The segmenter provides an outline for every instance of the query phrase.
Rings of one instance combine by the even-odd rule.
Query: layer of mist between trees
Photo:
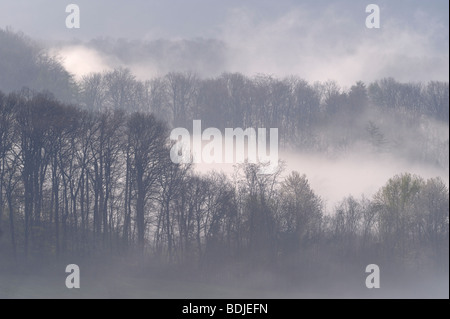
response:
[[[176,269],[195,270],[198,276],[239,276],[269,269],[285,279],[300,282],[313,278],[321,281],[328,276],[374,262],[399,271],[431,271],[448,276],[449,203],[447,186],[439,177],[426,179],[407,173],[394,176],[371,198],[344,197],[334,209],[333,214],[324,214],[323,201],[310,186],[306,176],[294,171],[282,178],[283,163],[275,174],[258,175],[260,164],[239,164],[232,177],[215,172],[204,175],[196,174],[190,165],[171,163],[169,156],[168,126],[153,115],[145,113],[126,113],[120,110],[89,111],[66,105],[47,95],[24,90],[18,93],[0,94],[0,149],[1,153],[0,214],[2,269],[67,259],[90,260],[117,258],[126,264],[170,265]]]
[[[166,121],[170,127],[192,128],[192,119],[201,119],[203,127],[215,127],[220,129],[242,127],[278,127],[280,136],[280,144],[284,150],[323,154],[331,158],[340,157],[353,153],[390,153],[405,159],[438,166],[448,172],[449,137],[448,82],[410,83],[400,83],[389,77],[366,85],[358,81],[350,88],[343,88],[333,81],[309,83],[295,76],[280,79],[264,74],[248,77],[238,73],[226,73],[213,78],[201,78],[192,72],[173,73],[140,82],[128,69],[118,69],[101,73],[90,74],[78,81],[64,69],[58,60],[22,34],[3,29],[0,33],[0,89],[7,93],[25,86],[37,91],[48,90],[58,99],[66,103],[76,104],[90,110],[122,109],[126,112],[151,112],[159,119]],[[106,49],[109,41],[99,41]],[[11,68],[11,65],[20,65],[21,69]]]
[[[20,52],[29,52],[28,39],[8,31],[0,31],[0,41],[10,41],[11,46],[0,45],[0,70],[0,108],[0,271],[27,273],[27,268],[77,262],[90,268],[105,270],[104,283],[127,268],[142,276],[174,279],[207,278],[209,282],[251,282],[253,286],[278,289],[295,284],[314,289],[336,282],[336,292],[348,283],[336,281],[336,277],[349,278],[363,285],[365,265],[376,262],[395,279],[400,273],[424,276],[420,284],[433,286],[448,276],[449,209],[448,205],[449,103],[448,82],[400,83],[389,77],[366,85],[360,81],[348,89],[341,88],[336,82],[309,83],[295,76],[279,79],[263,74],[252,77],[228,72],[214,78],[201,78],[190,72],[169,74],[140,82],[127,68],[89,75],[77,81],[63,69],[58,61],[34,50],[25,58]],[[201,171],[196,167],[171,163],[169,129],[175,127],[191,128],[193,119],[202,119],[202,128],[279,127],[281,154],[285,154],[288,164],[272,175],[258,175],[259,164],[240,164],[229,174]],[[314,168],[294,167],[302,157],[325,160],[324,164],[341,162],[356,166],[354,158],[367,158],[382,165],[400,168],[371,193],[357,198],[363,191],[336,198],[327,198],[320,186],[312,186]],[[17,58],[23,70],[11,69],[10,57]],[[443,285],[434,295],[448,295],[448,286]],[[357,176],[342,177],[342,187]],[[369,175],[361,185],[371,184]],[[331,172],[326,178],[337,179]],[[92,278],[102,277],[93,271]]]
[[[399,83],[392,79],[384,79],[370,84],[368,88],[360,81],[346,91],[333,82],[310,84],[296,77],[278,79],[265,75],[249,78],[237,73],[227,74],[211,79],[201,79],[191,73],[173,73],[145,82],[137,81],[128,69],[120,69],[102,74],[94,74],[84,77],[80,84],[79,100],[81,105],[88,109],[100,110],[109,109],[123,109],[127,112],[151,112],[168,123],[170,127],[183,127],[191,130],[193,119],[202,119],[202,127],[228,128],[275,127],[279,129],[281,149],[324,154],[329,157],[338,157],[353,152],[390,153],[415,161],[432,163],[448,171],[448,83],[432,82],[425,84]]]

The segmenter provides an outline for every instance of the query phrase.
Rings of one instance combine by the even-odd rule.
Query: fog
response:
[[[115,64],[120,64],[112,58],[113,62],[107,59],[96,50],[87,48],[82,45],[75,45],[71,46],[66,46],[60,49],[50,49],[51,54],[61,57],[64,67],[76,76],[76,80],[81,80],[82,77],[92,73],[104,72],[112,70]]]
[[[306,175],[313,189],[325,201],[327,213],[331,213],[338,202],[350,195],[358,198],[363,195],[367,198],[371,198],[386,182],[390,178],[405,171],[427,178],[440,177],[449,185],[448,169],[429,164],[420,163],[396,157],[388,154],[358,153],[349,154],[338,158],[328,158],[322,154],[307,154],[300,152],[288,152],[280,151],[279,158],[285,165],[282,176],[286,176],[294,170]],[[215,163],[211,164],[194,164],[194,168],[203,175],[213,171],[223,172],[232,178],[236,166],[232,164]]]
[[[162,4],[156,1],[134,1],[110,3],[106,1],[77,1],[81,11],[82,27],[77,30],[69,30],[64,27],[64,4],[49,5],[49,0],[42,0],[31,3],[23,1],[8,1],[0,3],[0,12],[9,12],[1,19],[0,27],[11,26],[47,43],[64,59],[66,68],[79,77],[87,72],[123,66],[128,67],[142,80],[171,71],[191,70],[204,77],[215,76],[223,72],[241,72],[247,75],[263,73],[281,76],[296,74],[310,81],[322,81],[333,79],[348,86],[359,80],[368,82],[380,78],[392,76],[401,81],[447,80],[449,76],[448,65],[448,5],[445,1],[395,1],[377,1],[381,11],[381,29],[365,29],[365,4],[348,0],[332,2],[320,1],[305,1],[300,3],[288,0],[272,3],[268,1],[231,1],[213,4],[203,0],[197,0],[195,5],[177,1],[166,1]],[[106,39],[108,46],[97,45]]]
[[[369,199],[393,176],[406,172],[427,178],[439,177],[449,186],[448,146],[449,132],[447,124],[431,119],[422,120],[419,128],[404,126],[397,120],[372,111],[367,111],[359,116],[358,123],[365,123],[374,119],[381,124],[386,138],[386,143],[382,150],[377,150],[366,143],[360,141],[350,145],[343,150],[333,151],[333,145],[330,145],[331,150],[318,151],[296,150],[286,147],[280,146],[278,157],[284,167],[282,177],[287,177],[293,170],[306,175],[313,189],[324,200],[325,208],[328,213],[332,212],[336,204],[349,195],[356,197],[364,196]],[[202,174],[207,174],[212,171],[223,172],[232,178],[236,165],[232,164],[218,163],[208,164],[194,164],[194,169]],[[328,126],[320,129],[321,133],[328,138],[338,136],[340,128],[332,123]],[[202,143],[207,144],[209,139]]]
[[[65,299],[178,299],[324,299],[445,299],[449,297],[448,275],[430,272],[416,272],[405,269],[401,272],[397,272],[381,265],[383,272],[380,289],[367,289],[364,284],[367,274],[358,267],[344,267],[335,263],[329,263],[333,259],[323,260],[319,268],[326,269],[324,273],[316,272],[292,281],[293,274],[281,274],[277,272],[255,269],[244,276],[239,275],[239,265],[225,265],[204,278],[189,270],[167,267],[163,269],[148,264],[144,267],[130,266],[130,257],[126,263],[105,259],[79,263],[80,268],[84,270],[82,274],[82,289],[67,289],[64,284],[67,275],[63,270],[67,262],[55,262],[50,266],[42,267],[38,265],[31,269],[0,274],[0,299],[45,299],[50,298]]]
[[[200,0],[138,1],[76,0],[81,10],[81,29],[65,28],[65,4],[49,0],[0,2],[0,298],[448,298],[448,237],[449,140],[448,107],[449,51],[449,3],[441,0],[377,1],[381,11],[381,29],[367,29],[365,3],[352,0],[326,1],[214,1]],[[205,164],[181,165],[170,160],[168,132],[175,126],[189,126],[195,118],[222,129],[231,126],[278,127],[281,174],[256,174],[257,165]],[[75,262],[82,270],[82,289],[66,289],[64,267]],[[367,289],[365,266],[375,263],[381,267],[381,289]]]

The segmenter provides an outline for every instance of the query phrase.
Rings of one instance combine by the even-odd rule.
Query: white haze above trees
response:
[[[402,82],[414,81],[445,80],[449,77],[448,68],[448,2],[439,0],[429,1],[377,1],[381,11],[381,28],[376,30],[364,28],[366,3],[344,0],[330,2],[320,1],[239,1],[235,0],[215,3],[203,0],[197,0],[196,5],[175,0],[161,2],[157,1],[132,1],[111,3],[105,0],[95,2],[83,0],[77,2],[81,10],[82,27],[75,32],[64,27],[65,5],[55,5],[49,0],[30,3],[24,0],[0,3],[0,12],[9,12],[0,19],[0,27],[12,26],[29,34],[35,38],[44,40],[62,56],[69,71],[79,76],[91,71],[99,71],[99,65],[111,69],[121,66],[130,68],[140,79],[147,79],[173,71],[192,71],[203,77],[216,76],[224,72],[238,72],[251,76],[261,72],[279,77],[296,74],[309,81],[337,80],[341,85],[348,87],[358,80],[369,82],[386,77],[393,77]],[[31,17],[26,12],[34,12]]]
[[[47,89],[63,100],[83,105],[89,109],[99,110],[107,108],[131,111],[151,111],[174,127],[192,128],[192,119],[201,119],[204,127],[216,127],[222,130],[226,127],[280,127],[281,158],[286,161],[288,170],[294,169],[306,173],[315,189],[327,201],[327,210],[332,209],[335,203],[348,194],[372,194],[393,174],[406,171],[429,177],[440,176],[448,183],[448,84],[440,82],[420,83],[400,83],[393,79],[382,79],[372,83],[357,83],[349,89],[342,88],[338,82],[309,83],[297,77],[278,78],[265,75],[247,77],[241,74],[225,74],[206,80],[192,73],[172,73],[155,77],[148,81],[140,81],[130,70],[120,69],[87,75],[77,81],[46,51],[25,36],[8,31],[0,31],[1,43],[0,53],[4,58],[0,64],[1,74],[9,74],[0,78],[0,88],[6,92],[21,88],[21,83],[36,90]],[[124,61],[135,61],[140,52],[148,50],[162,59],[165,55],[160,46],[170,48],[169,42],[159,41],[145,47],[124,40],[115,42],[106,39],[90,42],[93,46],[118,53]],[[173,52],[184,53],[192,51],[201,43],[207,43],[199,41],[182,41],[171,47]],[[204,173],[213,168],[230,173],[234,170],[232,165],[205,165],[195,167]],[[96,64],[100,71],[105,66],[100,62],[105,60],[99,55]],[[9,67],[13,64],[21,65],[24,72]],[[215,52],[220,53],[220,45],[215,41]],[[177,58],[181,64],[183,53]],[[41,75],[54,73],[46,77]]]
[[[357,79],[367,82],[386,77],[393,77],[402,82],[413,81],[446,80],[448,76],[448,29],[444,26],[445,21],[430,16],[431,9],[420,7],[414,11],[406,8],[412,4],[406,2],[399,12],[389,4],[381,5],[382,28],[375,31],[363,27],[364,16],[364,4],[341,6],[338,1],[335,5],[314,6],[310,3],[298,5],[277,15],[268,17],[245,7],[231,8],[213,36],[169,37],[128,38],[116,40],[117,35],[105,34],[100,38],[72,43],[63,40],[55,49],[64,59],[64,64],[70,72],[80,76],[89,71],[95,71],[98,66],[96,60],[101,57],[101,64],[111,69],[121,66],[130,68],[139,78],[144,80],[173,71],[192,71],[203,77],[216,76],[224,72],[239,72],[249,76],[261,73],[269,74],[279,77],[296,74],[311,82],[332,79],[347,87],[352,85]],[[79,59],[80,53],[85,58]]]

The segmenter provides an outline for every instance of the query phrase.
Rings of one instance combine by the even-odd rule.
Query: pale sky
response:
[[[279,77],[294,74],[311,81],[333,79],[345,85],[350,85],[358,80],[370,81],[384,77],[392,76],[401,81],[448,80],[449,55],[448,0],[421,1],[417,0],[377,1],[344,0],[338,1],[251,0],[247,1],[181,0],[150,1],[146,0],[95,0],[75,0],[70,2],[49,0],[0,0],[0,28],[11,27],[16,31],[22,31],[30,37],[55,48],[64,59],[66,67],[76,75],[121,66],[128,67],[142,78],[147,78],[176,69],[189,68],[203,76],[214,76],[223,72],[241,72],[245,74],[268,73]],[[205,57],[192,56],[193,48],[185,52],[182,44],[156,59],[153,52],[139,52],[131,63],[123,60],[114,53],[99,52],[90,41],[101,37],[114,39],[125,38],[143,44],[159,39],[175,42],[183,40],[204,39],[214,39],[224,44],[224,49],[214,49]],[[67,29],[65,25],[65,7],[71,2],[79,5],[81,13],[81,29]],[[370,2],[380,6],[381,29],[367,29],[365,25],[366,13],[365,8]],[[175,54],[178,60],[171,61]]]

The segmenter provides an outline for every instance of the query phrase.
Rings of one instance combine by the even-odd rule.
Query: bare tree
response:
[[[137,232],[139,251],[144,252],[146,226],[145,206],[147,201],[154,191],[159,174],[161,174],[161,167],[164,163],[168,151],[166,147],[166,129],[162,122],[157,121],[154,116],[138,113],[133,113],[129,119],[127,129],[129,137],[130,150],[133,155],[131,159],[131,163],[136,186],[136,216]]]
[[[197,93],[198,81],[197,77],[192,73],[168,73],[166,77],[168,85],[169,104],[171,108],[173,118],[171,124],[175,127],[185,127],[186,125],[192,117],[192,110],[195,97]]]

